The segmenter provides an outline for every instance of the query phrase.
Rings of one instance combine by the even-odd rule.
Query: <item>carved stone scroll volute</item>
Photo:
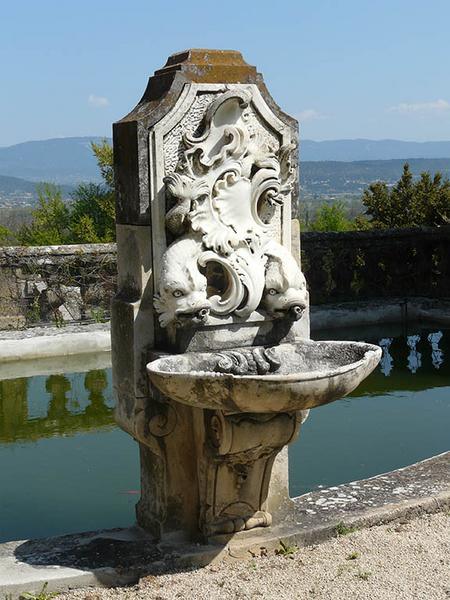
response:
[[[241,86],[218,94],[207,107],[197,131],[183,134],[179,142],[179,158],[173,172],[166,173],[164,181],[169,207],[165,220],[167,231],[175,239],[163,255],[155,306],[162,328],[178,328],[186,324],[197,326],[207,324],[209,314],[220,317],[230,315],[246,319],[259,307],[264,310],[263,298],[268,245],[278,244],[269,233],[269,227],[276,211],[282,207],[286,196],[290,193],[295,175],[290,158],[296,147],[293,143],[282,144],[282,139],[275,134],[269,139],[263,133],[264,129],[257,119],[253,100],[254,88]],[[220,264],[227,282],[221,294],[209,293],[208,263]]]
[[[260,526],[269,526],[272,522],[272,516],[267,507],[268,489],[273,463],[280,450],[296,438],[301,421],[301,416],[294,414],[243,414],[227,415],[219,411],[213,412],[205,411],[203,423],[196,422],[197,441],[203,445],[200,453],[199,481],[200,489],[200,526],[205,536],[232,533]]]

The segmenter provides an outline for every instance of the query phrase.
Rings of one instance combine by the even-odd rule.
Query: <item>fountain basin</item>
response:
[[[221,352],[195,352],[162,356],[146,365],[151,383],[166,396],[181,403],[194,407],[235,413],[239,412],[268,413],[290,412],[312,408],[334,401],[352,392],[375,368],[381,357],[381,347],[361,342],[301,340],[293,344],[287,343],[269,348],[259,347],[238,348]]]

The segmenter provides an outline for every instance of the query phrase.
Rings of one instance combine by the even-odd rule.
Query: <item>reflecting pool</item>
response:
[[[113,399],[109,358],[103,355],[61,362],[51,361],[3,365],[0,369],[0,541],[44,536],[93,529],[126,526],[134,522],[134,506],[139,496],[139,460],[137,446],[131,437],[115,426],[113,416]],[[369,330],[323,332],[314,339],[358,339],[381,344],[384,351],[380,366],[349,398],[312,410],[297,442],[290,447],[290,473],[291,495],[298,495],[321,486],[328,486],[367,477],[401,467],[450,449],[450,331],[410,325],[407,332],[395,327],[381,327]],[[35,373],[30,377],[18,377],[19,373]]]
[[[58,374],[4,380],[0,382],[0,470],[2,475],[0,489],[0,540],[20,539],[115,526],[126,526],[133,522],[134,506],[139,494],[139,459],[136,445],[130,437],[115,426],[113,415],[113,399],[110,369],[98,369],[82,373]]]
[[[290,496],[297,496],[322,486],[326,487],[369,477],[396,469],[443,452],[450,450],[450,330],[409,325],[407,332],[396,326],[325,332],[315,335],[314,339],[361,339],[383,346],[383,355],[379,366],[349,397],[314,410],[304,425],[298,440],[290,448]]]

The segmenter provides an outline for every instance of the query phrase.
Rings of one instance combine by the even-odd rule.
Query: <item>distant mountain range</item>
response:
[[[340,140],[321,141],[303,140],[300,144],[300,160],[305,161],[357,161],[423,158],[450,158],[450,141],[424,142],[410,142],[395,140],[344,139]]]
[[[371,183],[380,179],[391,185],[398,180],[402,173],[405,159],[395,160],[376,160],[347,162],[333,161],[305,161],[300,163],[300,182],[302,190],[311,194],[326,195],[349,193],[353,194],[361,192]],[[439,171],[446,177],[450,178],[450,158],[430,159],[413,159],[407,159],[414,176],[419,176],[422,172],[427,171],[433,174]]]
[[[34,205],[38,197],[38,193],[37,189],[40,184],[45,182],[35,181],[31,181],[16,177],[0,175],[0,208],[7,207],[27,206]],[[69,199],[71,194],[75,189],[75,186],[66,184],[57,184],[61,190],[63,199]]]
[[[32,181],[47,181],[59,184],[77,184],[83,181],[100,181],[99,171],[90,145],[91,141],[98,142],[103,138],[93,136],[89,137],[60,138],[38,141],[31,141],[7,147],[0,147],[0,175],[23,178]]]
[[[7,194],[20,193],[25,193],[36,194],[36,187],[43,182],[26,180],[21,178],[0,175],[0,191]],[[75,189],[75,186],[64,184],[58,184],[64,194],[67,195]]]
[[[422,171],[442,171],[446,176],[450,176],[450,142],[406,142],[395,140],[382,140],[378,141],[359,139],[316,142],[303,139],[300,146],[301,184],[303,190],[312,194],[326,195],[338,193],[358,193],[371,182],[380,179],[392,183],[400,177],[404,161],[409,160],[414,174],[418,175]],[[104,138],[92,136],[64,138],[27,142],[7,147],[0,147],[0,200],[15,203],[20,200],[20,195],[36,197],[35,190],[36,182],[48,181],[64,186],[63,190],[67,195],[79,182],[100,181],[100,174],[90,146],[91,141],[98,142]]]

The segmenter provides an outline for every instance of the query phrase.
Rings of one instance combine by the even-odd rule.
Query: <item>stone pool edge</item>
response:
[[[0,363],[20,361],[81,354],[89,354],[101,352],[109,352],[111,348],[110,328],[108,323],[102,324],[74,325],[62,328],[48,327],[33,328],[20,331],[2,331],[0,337]]]
[[[436,299],[416,297],[408,298],[383,298],[366,301],[357,301],[318,305],[311,305],[310,311],[311,327],[312,332],[349,327],[368,326],[383,323],[402,323],[406,321],[415,321],[448,327],[450,323],[450,299],[446,298]]]
[[[367,479],[315,491],[293,499],[293,508],[286,519],[274,527],[246,532],[230,541],[216,539],[216,544],[203,545],[156,544],[138,528],[107,530],[49,538],[38,541],[19,541],[0,544],[0,593],[17,596],[24,591],[38,591],[47,580],[49,590],[62,591],[72,588],[94,586],[114,586],[136,583],[140,576],[163,572],[169,570],[203,566],[217,561],[249,558],[270,552],[279,547],[280,539],[290,545],[306,546],[320,543],[336,535],[336,527],[344,529],[369,527],[414,517],[424,513],[434,513],[450,508],[450,452],[446,452],[412,465]],[[118,543],[132,566],[128,567],[121,565],[95,568],[61,565],[73,549],[97,545],[100,541],[110,546]],[[27,556],[28,561],[19,562],[14,554],[27,544],[35,544],[38,551]],[[142,560],[153,553],[155,558]]]

